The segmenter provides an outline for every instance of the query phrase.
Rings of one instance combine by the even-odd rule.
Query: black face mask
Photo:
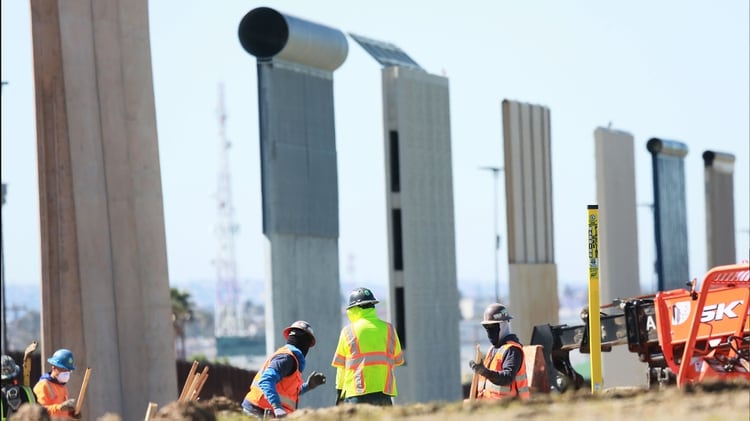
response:
[[[287,339],[287,343],[296,347],[301,351],[304,356],[306,356],[309,350],[311,339],[307,334],[297,329],[292,329],[289,334]]]
[[[498,324],[492,324],[490,325],[486,325],[485,328],[487,332],[487,335],[489,339],[493,346],[497,347],[499,345],[500,341],[499,335],[500,329]]]

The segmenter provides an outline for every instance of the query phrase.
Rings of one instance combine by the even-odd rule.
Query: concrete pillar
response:
[[[73,394],[79,390],[86,367],[93,368],[83,411],[85,419],[94,419],[111,411],[127,419],[144,413],[149,401],[165,404],[176,399],[177,391],[159,161],[151,69],[147,4],[146,0],[61,1],[31,0],[42,243],[42,356],[44,361],[59,347],[73,350],[77,368],[69,385]]]
[[[316,346],[309,351],[304,377],[313,370],[323,372],[334,385],[335,371],[331,365],[342,322],[338,253],[338,183],[333,94],[333,71],[343,63],[347,55],[348,45],[344,34],[338,30],[281,13],[271,8],[261,7],[248,12],[239,25],[239,40],[247,52],[257,57],[263,210],[263,232],[267,239],[266,254],[266,289],[268,296],[266,304],[266,346],[269,354],[286,342],[281,331],[296,320],[305,320],[311,323],[316,335]],[[334,403],[333,391],[322,388],[300,398],[300,407],[322,407]]]
[[[600,271],[600,301],[603,306],[618,298],[637,297],[640,293],[637,231],[634,145],[633,136],[629,133],[599,127],[594,132],[594,140],[596,164],[596,195],[600,213],[599,225],[600,229],[599,243]],[[616,346],[609,352],[602,353],[603,378],[605,387],[624,386],[646,386],[647,372],[647,365],[639,361],[636,355],[629,352],[626,346]],[[612,314],[618,310],[609,308],[607,312]]]
[[[550,138],[550,112],[547,107],[505,100],[502,105],[504,136],[504,154],[508,245],[510,302],[506,303],[514,317],[513,330],[524,344],[529,344],[533,326],[541,324],[558,324],[559,308],[556,267],[554,260],[553,219]]]
[[[596,196],[600,211],[600,257],[601,301],[606,304],[617,298],[635,297],[640,294],[638,255],[635,178],[635,164],[633,148],[633,136],[629,133],[599,127],[594,132],[596,167]]]
[[[705,151],[703,155],[704,164],[706,215],[706,232],[707,266],[706,271],[716,266],[736,263],[737,258],[736,253],[735,236],[733,175],[735,157],[731,154],[712,151]]]

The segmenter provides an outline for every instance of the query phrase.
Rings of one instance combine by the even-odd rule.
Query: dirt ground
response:
[[[467,420],[486,421],[502,419],[541,420],[660,420],[673,421],[708,420],[712,421],[729,420],[750,421],[750,382],[735,383],[700,384],[680,390],[675,387],[657,391],[649,391],[638,388],[620,388],[605,390],[595,395],[587,391],[561,394],[557,393],[533,396],[529,402],[510,401],[496,402],[464,402],[399,405],[389,408],[385,408],[368,405],[345,405],[316,409],[299,409],[286,418],[314,421],[387,421],[396,420],[419,421],[454,421]],[[204,402],[196,401],[185,403],[172,402],[159,410],[152,420],[197,421],[247,421],[253,419],[241,413],[239,403],[224,397],[216,397]],[[13,415],[10,420],[33,421],[50,420],[31,410],[41,407],[24,405],[22,409],[29,410]],[[121,417],[115,414],[106,414],[97,421],[122,421]]]
[[[423,404],[382,408],[365,405],[347,405],[317,409],[300,409],[287,418],[320,421],[346,420],[359,421],[395,420],[428,421],[455,421],[467,419],[480,421],[501,419],[545,420],[554,419],[605,420],[634,419],[641,420],[750,420],[750,383],[719,383],[699,385],[683,390],[672,388],[660,391],[648,391],[641,389],[612,389],[593,395],[585,391],[562,394],[537,395],[528,402],[488,402]],[[225,403],[222,409],[220,399],[205,404],[215,406],[218,421],[233,421],[249,419],[236,412],[237,408]]]

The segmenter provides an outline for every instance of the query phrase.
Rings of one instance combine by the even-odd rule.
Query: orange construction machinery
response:
[[[675,384],[679,387],[708,379],[729,380],[739,378],[750,380],[750,322],[748,314],[750,303],[750,264],[740,264],[715,267],[708,272],[699,286],[693,280],[688,289],[665,291],[650,295],[619,300],[601,307],[602,351],[610,351],[612,346],[628,344],[629,351],[638,354],[640,361],[647,363],[647,383],[649,387]],[[569,357],[570,350],[578,349],[583,353],[590,353],[588,337],[588,311],[583,311],[582,316],[584,324],[580,326],[556,325],[538,325],[533,328],[531,345],[542,345],[551,387],[563,392],[569,388],[577,389],[583,386],[583,377],[573,369]]]

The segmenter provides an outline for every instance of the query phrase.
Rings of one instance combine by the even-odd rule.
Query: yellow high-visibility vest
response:
[[[343,397],[352,397],[377,392],[381,392],[390,396],[398,396],[394,368],[405,363],[398,335],[392,325],[378,318],[375,308],[362,309],[358,306],[348,310],[351,324],[342,329],[336,351],[331,365],[337,368],[336,388],[343,390]]]

